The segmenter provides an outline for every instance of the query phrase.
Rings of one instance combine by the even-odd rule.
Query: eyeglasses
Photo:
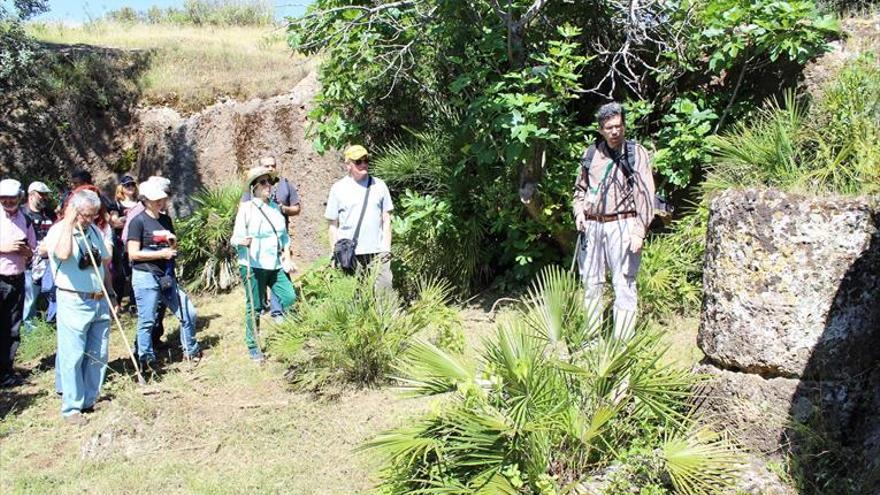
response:
[[[79,215],[83,218],[87,220],[92,220],[98,217],[98,213],[81,213],[80,211]]]

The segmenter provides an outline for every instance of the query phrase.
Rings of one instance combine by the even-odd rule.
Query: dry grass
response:
[[[310,62],[293,54],[286,44],[283,30],[273,27],[210,27],[111,23],[102,21],[76,26],[58,24],[34,23],[29,26],[30,33],[42,41],[67,45],[87,45],[128,50],[146,50],[149,54],[149,67],[140,77],[144,104],[167,104],[187,113],[199,110],[225,97],[243,100],[255,97],[269,97],[288,91],[307,75],[311,67]]]
[[[366,492],[375,482],[375,461],[351,450],[369,437],[429,407],[428,401],[398,400],[394,391],[386,389],[344,393],[337,401],[317,401],[311,396],[289,392],[282,377],[284,370],[277,362],[258,367],[247,359],[242,326],[242,294],[237,292],[199,301],[200,316],[208,323],[199,333],[200,340],[211,343],[210,355],[195,368],[178,362],[167,366],[168,371],[144,390],[134,385],[128,377],[110,372],[104,394],[111,399],[100,401],[87,426],[78,429],[61,423],[59,401],[53,393],[53,369],[36,369],[37,361],[25,365],[33,370],[27,386],[15,390],[20,404],[0,422],[0,493],[205,493],[255,493],[346,494]],[[115,329],[112,340],[111,360],[123,358],[125,350]],[[177,328],[170,319],[166,328]]]

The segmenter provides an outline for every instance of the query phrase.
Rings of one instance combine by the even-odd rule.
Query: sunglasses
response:
[[[363,158],[354,161],[354,164],[359,165],[367,165],[369,162],[367,158]]]
[[[273,185],[273,181],[271,179],[265,178],[264,178],[257,180],[255,183],[259,185]]]

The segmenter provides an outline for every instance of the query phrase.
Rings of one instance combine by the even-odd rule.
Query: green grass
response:
[[[290,90],[309,73],[311,66],[306,59],[293,55],[285,41],[283,31],[271,26],[198,26],[163,24],[119,23],[104,21],[98,21],[78,26],[50,23],[33,23],[28,26],[29,33],[41,41],[67,45],[88,45],[126,50],[145,50],[149,52],[149,67],[140,77],[139,84],[143,89],[142,99],[145,104],[167,104],[185,112],[197,111],[224,97],[244,100],[256,97],[270,97]]]
[[[17,353],[16,360],[19,362],[28,362],[48,356],[54,353],[57,345],[56,332],[55,325],[48,323],[41,319],[34,319],[34,329],[28,333],[22,326],[21,333],[21,341]]]

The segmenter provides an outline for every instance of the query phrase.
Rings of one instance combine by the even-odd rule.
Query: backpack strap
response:
[[[586,179],[587,191],[590,187],[590,179],[589,170],[597,149],[597,144],[595,143],[589,146],[584,155],[581,162],[582,169]]]
[[[372,176],[368,176],[366,191],[364,198],[364,200],[356,228],[352,238],[356,246],[360,230],[367,206],[370,189],[373,182]]]

